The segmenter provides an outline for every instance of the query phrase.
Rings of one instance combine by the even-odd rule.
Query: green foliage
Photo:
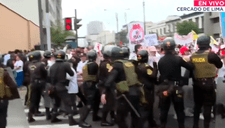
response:
[[[179,35],[186,35],[192,31],[192,30],[196,32],[196,34],[199,34],[200,33],[200,29],[198,28],[197,24],[191,21],[184,21],[180,23],[177,23],[176,27],[177,25],[177,31]]]
[[[61,44],[65,43],[65,38],[68,36],[75,36],[75,34],[73,32],[69,31],[64,31],[61,24],[58,22],[59,23],[55,26],[51,27],[51,38],[52,42],[56,44],[57,46],[61,46]]]

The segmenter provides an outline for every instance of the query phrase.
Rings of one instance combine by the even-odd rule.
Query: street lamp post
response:
[[[144,34],[146,34],[146,30],[145,21],[145,0],[143,0],[143,10],[144,22]]]

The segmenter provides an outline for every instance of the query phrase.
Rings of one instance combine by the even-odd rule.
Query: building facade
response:
[[[202,12],[193,12],[195,13],[185,14],[181,16],[173,15],[167,17],[166,20],[164,20],[158,23],[154,23],[145,27],[147,28],[146,31],[147,31],[146,34],[150,34],[155,33],[159,36],[164,37],[173,37],[175,32],[177,32],[177,28],[176,27],[177,23],[185,21],[192,21],[196,23],[199,28],[201,33],[204,33],[204,20],[205,22],[204,13]]]
[[[98,35],[99,33],[103,31],[103,23],[99,21],[94,21],[90,22],[87,26],[87,29],[88,35]]]
[[[40,43],[40,39],[39,26],[30,20],[27,19],[22,16],[9,8],[6,6],[0,3],[0,14],[1,18],[0,23],[0,42],[2,45],[0,48],[0,52],[2,53],[6,53],[9,51],[14,51],[15,49],[26,50],[30,50],[34,48],[34,46]]]
[[[114,32],[107,31],[103,31],[99,33],[97,38],[97,42],[98,42],[104,45],[110,43],[114,43],[115,41],[115,32],[113,31]]]
[[[204,15],[204,31],[205,35],[212,35],[215,39],[221,37],[221,33],[223,32],[221,32],[220,19],[220,15],[219,17],[220,13],[218,12],[205,12]]]

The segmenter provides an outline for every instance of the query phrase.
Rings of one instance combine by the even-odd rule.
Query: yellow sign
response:
[[[152,70],[151,69],[147,69],[147,73],[148,75],[152,75]]]
[[[205,58],[193,58],[192,61],[195,62],[206,62]]]

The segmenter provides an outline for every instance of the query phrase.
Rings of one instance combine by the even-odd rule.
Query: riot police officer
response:
[[[28,67],[29,69],[29,74],[31,78],[31,93],[30,102],[31,102],[28,115],[28,122],[34,122],[33,115],[39,106],[41,96],[43,89],[44,91],[45,85],[45,81],[47,76],[47,72],[44,64],[40,62],[41,56],[40,52],[35,52],[29,56],[32,58],[32,62],[30,63]]]
[[[154,122],[153,113],[153,107],[155,95],[154,85],[157,79],[157,75],[158,71],[156,62],[153,63],[154,67],[152,67],[148,64],[148,60],[149,54],[148,56],[148,51],[144,50],[142,50],[137,53],[138,64],[136,70],[136,72],[138,76],[139,81],[143,84],[145,99],[148,101],[143,103],[142,102],[143,113],[145,113],[141,115],[143,116],[142,121],[143,123],[140,124],[144,124],[144,122],[147,118],[149,125],[149,127],[156,127],[157,125],[155,121]]]
[[[190,64],[186,62],[180,57],[175,55],[175,50],[174,50],[176,45],[174,40],[171,38],[166,38],[163,42],[163,48],[165,51],[165,56],[164,56],[159,60],[158,65],[159,70],[160,74],[159,83],[160,83],[158,93],[160,100],[159,98],[160,110],[160,115],[161,127],[164,128],[166,127],[167,119],[167,117],[171,102],[173,102],[174,106],[178,119],[177,119],[179,126],[179,128],[184,128],[184,116],[185,118],[184,110],[183,93],[182,86],[181,67],[183,67],[189,70],[193,70],[193,65]]]
[[[19,95],[17,88],[17,86],[16,84],[12,79],[8,73],[4,68],[3,64],[2,63],[2,59],[0,55],[0,107],[1,105],[0,110],[0,128],[6,128],[7,122],[7,116],[9,100],[20,98]]]
[[[112,67],[111,64],[111,49],[115,47],[116,46],[111,45],[107,45],[105,46],[104,46],[101,52],[102,52],[104,60],[100,62],[98,77],[99,79],[98,88],[99,88],[101,93],[105,88],[105,84],[106,80],[109,75],[109,69],[110,71]],[[103,105],[102,113],[102,117],[101,126],[109,126],[113,125],[114,119],[114,112],[115,100],[113,90],[110,90],[106,95],[108,103],[107,101],[107,103]],[[107,115],[110,112],[112,122],[110,123],[106,121]]]
[[[32,61],[32,59],[30,55],[28,55],[29,61],[26,61],[23,67],[24,78],[23,85],[26,86],[27,90],[27,92],[25,96],[25,100],[24,105],[27,105],[28,99],[28,93],[30,90],[29,91],[30,86],[29,88],[30,84],[30,74],[29,76],[30,72],[29,74],[29,68],[28,67]]]
[[[78,126],[83,127],[91,127],[91,125],[87,124],[85,121],[92,107],[93,111],[93,115],[92,120],[94,121],[98,121],[101,119],[98,115],[97,116],[100,102],[100,94],[96,86],[98,80],[97,76],[98,70],[98,64],[95,62],[97,57],[97,53],[96,52],[92,50],[87,53],[88,60],[87,64],[83,67],[83,86],[84,94],[87,100],[87,105],[82,108],[83,110],[82,114],[81,112],[80,125]]]
[[[126,60],[128,60],[130,55],[130,51],[128,47],[124,46],[120,49],[122,49],[125,61]]]
[[[121,48],[117,47],[113,47],[111,51],[112,59],[113,63],[113,67],[110,71],[110,74],[105,83],[106,88],[105,92],[101,95],[101,100],[103,104],[107,103],[106,98],[107,91],[108,91],[113,88],[114,83],[115,81],[117,93],[116,95],[117,97],[116,105],[117,103],[116,110],[116,122],[119,127],[120,128],[128,128],[128,127],[125,120],[129,112],[131,112],[131,127],[134,128],[139,128],[139,120],[140,116],[139,112],[140,92],[140,84],[138,80],[137,75],[135,72],[135,68],[133,64],[127,60],[122,60],[124,59],[124,55]]]
[[[57,118],[57,110],[60,106],[61,101],[63,102],[67,111],[69,118],[69,124],[70,126],[79,124],[73,119],[73,113],[72,106],[73,104],[69,95],[68,92],[67,88],[64,86],[68,85],[66,83],[66,76],[67,72],[70,76],[73,76],[74,74],[69,63],[68,62],[64,62],[65,56],[65,52],[63,51],[57,51],[55,54],[56,62],[51,66],[50,71],[51,85],[53,86],[54,96],[53,95],[54,101],[55,99],[54,105],[51,122],[53,122],[51,123],[62,121],[58,119]]]
[[[44,59],[42,60],[45,64],[45,67],[48,72],[48,75],[46,80],[45,91],[43,91],[43,95],[45,108],[46,112],[46,120],[50,120],[51,119],[50,108],[53,103],[51,98],[50,98],[48,94],[48,90],[50,86],[51,79],[50,78],[50,67],[54,64],[54,60],[53,62],[51,58],[53,57],[53,56],[52,52],[48,51],[45,51],[44,54]]]
[[[197,42],[199,49],[198,51],[192,54],[191,59],[192,63],[196,66],[195,67],[193,74],[194,78],[193,77],[194,86],[193,84],[194,98],[195,105],[194,110],[194,128],[198,128],[199,116],[202,106],[204,107],[203,116],[204,114],[204,128],[209,128],[211,117],[211,109],[214,104],[215,104],[216,97],[215,90],[216,86],[214,80],[217,74],[216,75],[217,68],[221,68],[223,64],[222,63],[219,57],[214,53],[209,51],[210,47],[209,45],[210,43],[210,37],[206,36],[202,36],[198,38]]]

